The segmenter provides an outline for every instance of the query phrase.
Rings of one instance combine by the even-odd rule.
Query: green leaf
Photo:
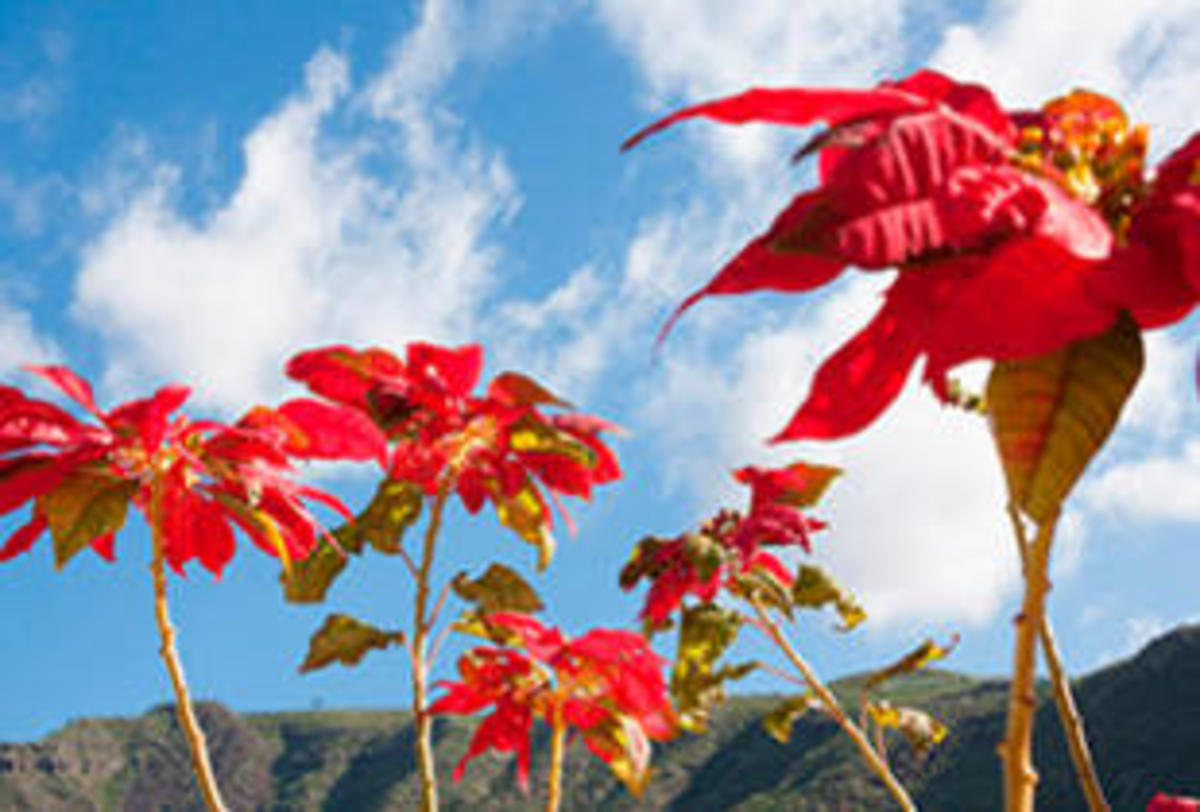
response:
[[[97,538],[121,530],[126,520],[129,503],[138,489],[137,483],[115,477],[102,470],[86,468],[75,471],[64,478],[57,487],[37,498],[37,511],[46,519],[53,541],[56,568],[60,570],[79,552]]]
[[[532,415],[527,415],[514,423],[509,435],[509,445],[515,451],[525,453],[530,452],[550,454],[564,457],[592,469],[597,463],[596,451],[573,436]]]
[[[957,642],[957,636],[947,645],[943,647],[931,639],[925,641],[915,649],[887,667],[878,670],[869,675],[864,683],[863,690],[867,691],[899,676],[914,673],[925,668],[932,662],[943,659],[950,654]]]
[[[803,565],[798,569],[796,579],[792,587],[792,599],[797,607],[810,608],[820,608],[832,604],[840,616],[842,623],[841,630],[848,631],[856,627],[866,619],[866,613],[853,595],[839,585],[823,570],[815,566]]]
[[[357,665],[371,649],[384,649],[392,645],[402,645],[404,641],[404,632],[381,630],[347,615],[331,614],[326,619],[321,628],[312,636],[307,657],[299,669],[302,674],[339,662],[347,666]]]
[[[684,550],[689,561],[695,569],[698,577],[703,581],[709,581],[730,557],[730,550],[711,535],[702,533],[688,533],[684,538]]]
[[[400,549],[404,533],[419,519],[425,495],[421,487],[411,482],[400,480],[385,480],[379,486],[372,500],[354,522],[345,525],[342,532],[335,534],[342,545],[353,552],[359,552],[366,541],[377,551],[386,554],[396,554]]]
[[[315,548],[304,559],[293,562],[290,575],[283,573],[280,577],[286,600],[295,603],[318,603],[324,600],[328,590],[346,566],[348,559],[347,553],[353,552],[344,544],[341,552],[322,537]]]
[[[776,609],[789,618],[793,617],[794,600],[788,586],[779,580],[771,571],[761,566],[736,574],[729,585],[730,594],[752,601],[757,601],[768,607]]]
[[[675,540],[649,536],[640,540],[635,546],[628,560],[621,570],[619,576],[619,586],[624,590],[632,590],[643,578],[652,581],[663,571],[663,565],[657,562],[657,555],[660,550]]]
[[[1123,314],[1112,329],[1101,336],[1073,343],[1053,353],[1031,359],[995,363],[988,382],[986,395],[992,432],[1005,470],[1011,501],[1041,525],[1058,514],[1062,504],[1092,458],[1106,442],[1145,365],[1141,333],[1132,318]]]
[[[918,754],[922,755],[945,738],[948,732],[947,727],[924,711],[906,707],[896,707],[885,701],[868,704],[867,709],[873,721],[882,728],[896,730],[902,734],[908,743]]]
[[[779,742],[785,744],[789,742],[794,724],[797,719],[809,710],[818,707],[812,695],[807,691],[803,694],[787,698],[770,711],[763,719],[763,725],[767,733]]]
[[[473,580],[468,578],[465,573],[460,573],[451,581],[453,590],[462,600],[475,604],[478,611],[484,615],[499,612],[515,612],[531,614],[541,611],[545,606],[534,589],[520,574],[503,564],[491,563],[482,576]]]
[[[711,604],[702,604],[687,608],[682,613],[675,663],[672,670],[670,690],[680,718],[680,725],[683,729],[699,733],[704,732],[713,708],[725,700],[724,684],[728,681],[742,678],[758,667],[754,662],[715,668],[716,664],[735,641],[742,625],[740,613]]]
[[[553,557],[556,545],[555,539],[549,530],[550,518],[549,512],[533,484],[527,476],[523,487],[510,497],[505,497],[497,494],[494,499],[497,517],[501,523],[515,532],[518,536],[538,549],[537,570],[542,571],[546,569]]]
[[[324,600],[330,587],[346,567],[348,555],[360,555],[368,543],[377,551],[387,554],[398,553],[404,532],[418,520],[425,495],[419,486],[405,481],[385,480],[378,487],[371,501],[357,519],[333,531],[337,547],[322,537],[312,552],[302,560],[293,562],[290,575],[286,573],[281,575],[286,601],[297,603],[316,603]]]

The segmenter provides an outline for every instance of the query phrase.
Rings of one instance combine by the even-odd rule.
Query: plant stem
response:
[[[1032,812],[1038,776],[1032,762],[1032,739],[1036,706],[1036,667],[1038,635],[1045,616],[1045,598],[1049,589],[1048,566],[1057,515],[1042,522],[1032,544],[1023,544],[1024,553],[1022,557],[1024,593],[1021,611],[1015,619],[1016,633],[1014,660],[1005,739],[1000,751],[1004,769],[1005,812]]]
[[[561,804],[562,776],[565,754],[566,726],[563,721],[562,702],[558,701],[556,706],[553,718],[551,741],[551,759],[548,778],[546,812],[558,812]]]
[[[432,624],[429,618],[430,577],[433,563],[437,537],[440,531],[443,511],[450,491],[448,483],[442,485],[434,500],[425,534],[420,562],[416,574],[416,592],[410,650],[412,677],[412,710],[416,734],[416,754],[421,786],[421,812],[437,812],[438,796],[432,741],[432,717],[428,710],[428,681],[430,666],[427,655],[427,641]]]
[[[868,765],[876,774],[902,809],[912,812],[917,808],[907,792],[866,736],[843,711],[833,694],[818,678],[813,670],[795,649],[772,616],[757,598],[751,598],[749,602],[753,607],[764,630],[797,670],[822,703],[826,711],[853,742]]]
[[[1062,662],[1047,612],[1043,615],[1039,630],[1041,646],[1051,677],[1056,707],[1080,785],[1091,812],[1108,812],[1111,808],[1105,797],[1090,751],[1082,718],[1077,709],[1071,691],[1069,679]],[[1020,552],[1024,570],[1028,547],[1024,525],[1016,508],[1010,505],[1008,510]]]
[[[151,570],[155,597],[155,615],[161,642],[159,652],[168,672],[175,694],[177,715],[188,745],[194,770],[209,812],[226,812],[226,807],[222,799],[208,753],[204,734],[194,713],[182,665],[175,644],[176,633],[169,616],[167,596],[167,580],[165,571],[161,514],[161,485],[156,482],[152,487],[150,517],[152,544]]]

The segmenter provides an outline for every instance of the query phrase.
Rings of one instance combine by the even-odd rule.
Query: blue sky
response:
[[[1033,104],[1080,84],[1118,95],[1154,130],[1158,155],[1198,127],[1193,101],[1200,82],[1200,3],[1034,0],[958,3],[851,0],[643,3],[630,0],[243,3],[0,3],[0,376],[23,385],[22,362],[64,360],[92,377],[110,402],[177,378],[197,388],[193,408],[224,416],[289,393],[280,365],[296,348],[337,341],[399,347],[413,338],[486,344],[490,371],[521,368],[631,431],[619,446],[628,477],[574,513],[581,527],[540,583],[556,620],[572,630],[631,623],[637,600],[616,591],[616,571],[642,533],[672,534],[740,495],[726,477],[730,467],[803,457],[842,464],[849,471],[830,496],[818,558],[861,595],[873,619],[849,638],[830,634],[831,618],[806,619],[798,636],[818,668],[831,676],[879,664],[928,634],[964,636],[949,666],[984,674],[1007,671],[1017,569],[1004,518],[1002,481],[981,423],[941,409],[916,386],[867,434],[837,445],[769,449],[762,444],[800,401],[816,363],[866,319],[887,278],[859,276],[819,296],[738,298],[697,307],[656,358],[651,340],[663,317],[809,179],[785,162],[796,134],[692,125],[621,157],[620,139],[669,107],[758,84],[866,84],[928,63],[993,84],[1008,105]],[[1198,616],[1196,523],[1200,514],[1200,414],[1190,374],[1197,344],[1193,321],[1151,338],[1149,368],[1121,431],[1075,495],[1057,551],[1052,609],[1068,662],[1078,671],[1131,652],[1151,635]],[[116,566],[85,555],[55,574],[48,545],[0,569],[1,741],[37,737],[79,715],[137,713],[169,697],[157,658],[144,531],[122,536]],[[330,706],[396,706],[406,701],[406,669],[400,654],[378,655],[357,670],[296,675],[308,639],[327,609],[287,607],[278,599],[276,563],[245,544],[220,584],[198,570],[171,585],[185,663],[195,692],[244,710]],[[328,610],[352,611],[381,624],[406,624],[411,591],[395,561],[361,561],[332,594]],[[530,569],[531,552],[493,524],[456,517],[448,527],[440,574],[498,559]],[[355,502],[369,483],[326,471],[324,481]]]

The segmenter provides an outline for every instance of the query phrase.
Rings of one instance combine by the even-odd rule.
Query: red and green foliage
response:
[[[766,232],[743,248],[707,285],[684,301],[675,317],[704,296],[766,290],[802,292],[826,285],[852,266],[868,271],[899,269],[876,316],[817,371],[809,397],[776,439],[835,438],[854,433],[872,422],[897,397],[916,361],[925,357],[924,378],[942,399],[953,398],[947,371],[961,362],[981,358],[1008,360],[1044,355],[1075,341],[1103,334],[1127,311],[1142,328],[1163,326],[1184,317],[1196,303],[1200,282],[1200,134],[1168,157],[1152,178],[1145,172],[1146,131],[1131,125],[1115,101],[1081,90],[1032,111],[1005,111],[984,86],[959,83],[934,71],[923,71],[869,90],[796,89],[759,90],[681,110],[634,136],[626,146],[682,119],[704,117],[727,123],[761,121],[800,127],[824,121],[829,127],[808,141],[796,155],[819,154],[818,186],[795,197]]]
[[[32,518],[0,548],[0,561],[27,551],[49,529],[59,568],[86,546],[111,560],[115,536],[124,525],[131,503],[161,530],[164,560],[178,573],[193,559],[218,577],[235,552],[235,526],[267,552],[288,561],[306,557],[323,531],[305,503],[317,501],[349,516],[337,498],[296,481],[285,436],[270,427],[278,419],[262,407],[231,426],[176,414],[190,394],[187,386],[166,386],[148,398],[131,401],[106,412],[97,407],[89,384],[66,367],[35,367],[30,370],[54,385],[93,418],[86,422],[48,401],[31,398],[12,386],[0,388],[0,512],[7,513],[33,501]],[[313,432],[327,444],[330,431]]]
[[[810,552],[810,534],[826,527],[822,521],[805,515],[803,509],[815,504],[838,472],[835,468],[798,463],[781,469],[744,468],[734,473],[738,481],[751,487],[750,509],[744,513],[730,510],[719,511],[696,531],[668,539],[649,537],[640,542],[621,574],[620,583],[628,591],[644,579],[651,584],[640,616],[651,631],[668,627],[673,614],[689,596],[703,603],[712,603],[721,592],[737,588],[738,584],[754,581],[777,584],[780,589],[791,589],[795,578],[778,556],[765,548],[796,548]]]
[[[516,753],[518,781],[527,789],[533,726],[536,719],[557,730],[573,729],[593,754],[602,759],[634,795],[640,795],[650,777],[651,741],[667,741],[676,734],[676,725],[662,671],[666,661],[654,653],[643,636],[624,630],[594,629],[574,639],[524,613],[496,613],[479,617],[474,625],[479,632],[502,645],[476,647],[464,654],[458,661],[459,680],[438,683],[446,692],[431,705],[431,713],[471,715],[486,711],[454,776],[459,779],[470,761],[487,750]]]
[[[613,482],[622,475],[615,455],[601,437],[616,427],[598,418],[572,412],[546,415],[547,407],[566,408],[570,405],[522,373],[506,372],[495,377],[482,394],[473,393],[482,372],[483,352],[479,344],[452,348],[413,342],[402,360],[386,350],[335,346],[303,352],[288,362],[287,373],[317,394],[357,415],[353,425],[354,451],[380,459],[395,502],[402,491],[407,502],[436,494],[444,486],[454,491],[472,515],[491,502],[501,522],[539,550],[539,567],[547,566],[554,552],[552,501],[561,506],[561,495],[589,499],[595,486]],[[345,420],[343,411],[321,412],[317,401],[300,401],[306,405],[302,415],[290,402],[276,412],[292,419],[293,453],[321,457],[322,443],[308,439],[330,423]]]

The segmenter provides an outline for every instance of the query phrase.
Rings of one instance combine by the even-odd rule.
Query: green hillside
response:
[[[866,771],[832,723],[813,715],[798,722],[791,744],[780,745],[763,733],[759,720],[772,703],[770,696],[737,697],[714,719],[709,736],[684,736],[655,753],[656,775],[645,798],[635,802],[582,748],[571,748],[565,780],[565,810],[869,810],[890,808],[887,796]],[[239,715],[215,704],[199,708],[226,799],[236,810],[401,810],[415,808],[418,791],[411,750],[412,732],[406,712],[329,711]],[[1086,718],[1097,763],[1116,810],[1140,810],[1156,789],[1200,795],[1200,626],[1182,628],[1152,643],[1134,658],[1089,675],[1077,684],[1077,699]],[[0,745],[0,810],[126,810],[130,812],[203,810],[171,710],[161,707],[135,719],[91,719],[79,721],[37,743]],[[930,710],[952,727],[948,741],[922,760],[897,747],[893,762],[922,809],[962,812],[999,809],[1000,788],[995,746],[1002,739],[1005,684],[936,671],[899,681],[894,690],[907,702]],[[515,787],[511,762],[486,757],[472,763],[463,782],[453,785],[449,775],[466,746],[470,726],[461,720],[440,720],[435,730],[446,810],[537,810],[547,753],[544,740],[536,743],[532,794],[527,798]],[[1042,706],[1036,750],[1040,769],[1039,808],[1067,812],[1086,809],[1077,791],[1052,707]],[[855,681],[847,679],[838,687],[851,696]]]

